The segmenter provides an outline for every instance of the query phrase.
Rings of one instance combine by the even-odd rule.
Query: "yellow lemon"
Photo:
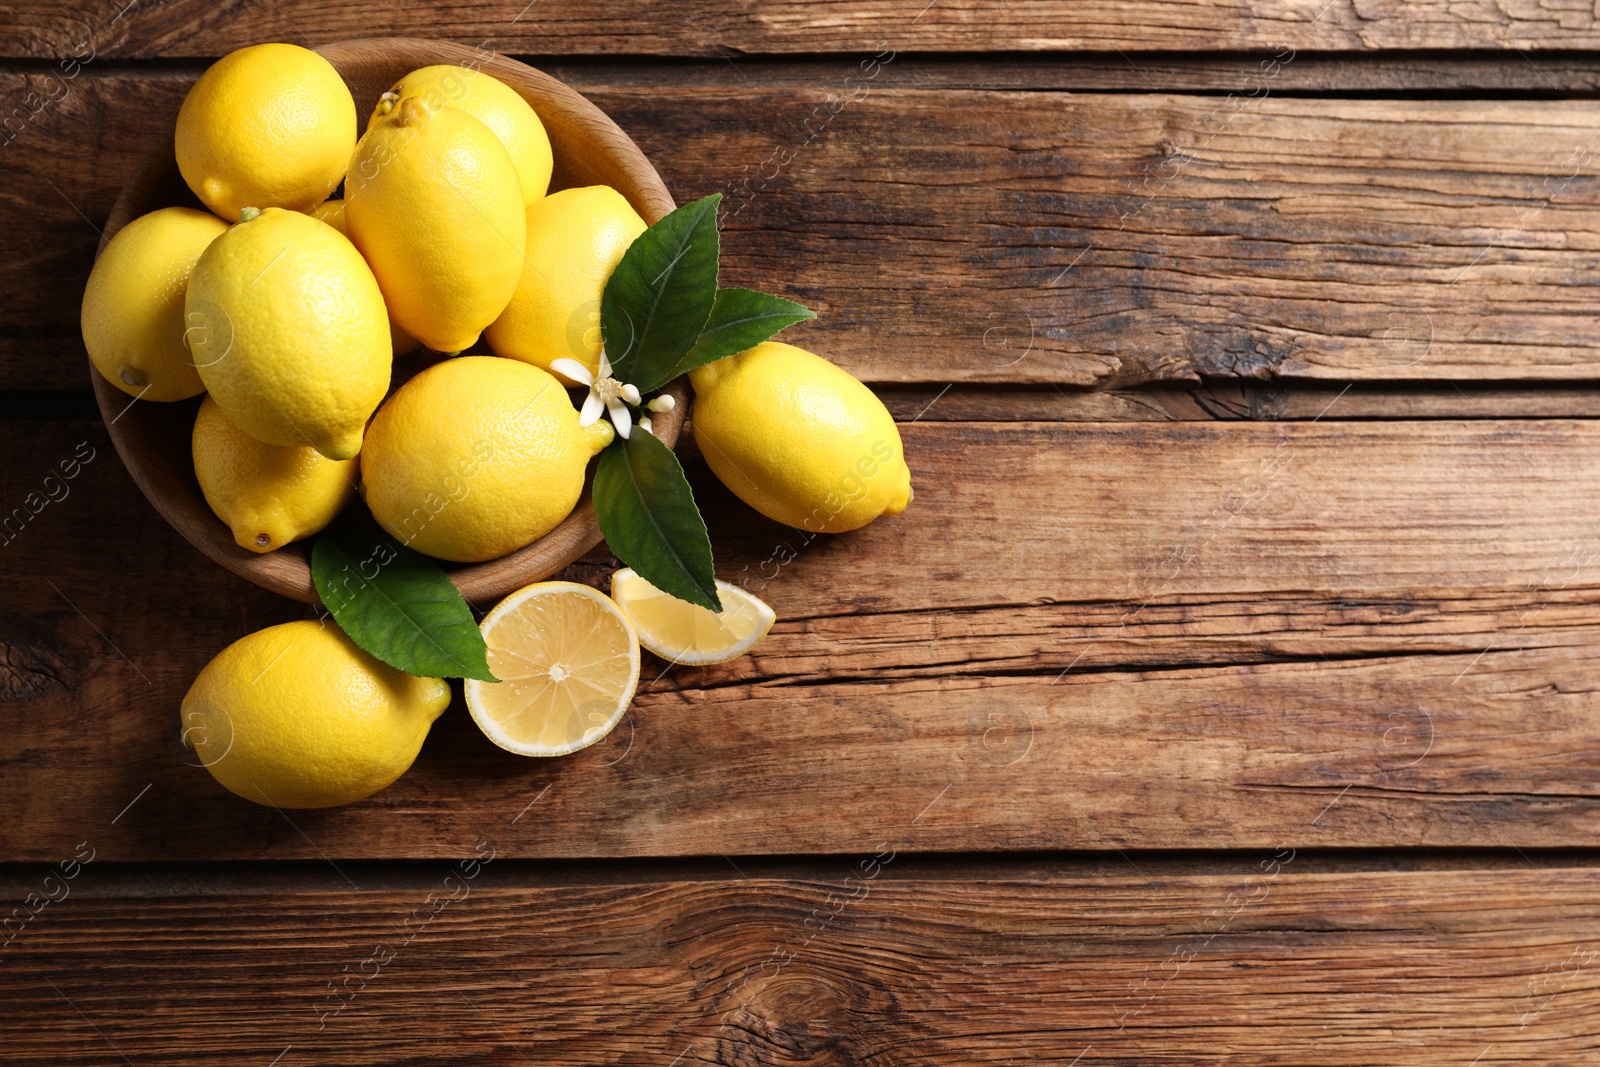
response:
[[[499,683],[465,680],[464,692],[471,715],[489,739],[506,750],[526,756],[560,756],[591,745],[606,736],[623,717],[636,689],[640,667],[639,644],[633,626],[609,598],[588,586],[567,582],[548,582],[531,585],[511,594],[487,615],[480,626],[487,645],[489,666]]]
[[[775,613],[766,603],[744,590],[721,580],[716,583],[723,611],[719,613],[685,602],[659,589],[628,567],[611,575],[611,597],[636,628],[641,645],[659,657],[675,664],[700,665],[723,663],[745,654],[765,637],[775,622]]]
[[[814,354],[782,342],[766,342],[742,353],[698,368],[690,373],[696,396],[692,421],[695,439],[711,469],[732,492],[765,516],[803,530],[832,533],[858,529],[881,515],[898,515],[913,497],[899,432],[883,403],[856,378]]]
[[[345,214],[345,205],[343,200],[327,200],[315,207],[310,213],[314,217],[333,227],[348,238]],[[395,356],[401,356],[413,353],[420,347],[420,342],[408,333],[389,316],[392,349]]]
[[[208,245],[228,227],[214,215],[188,208],[174,207],[156,210],[130,222],[111,239],[92,270],[82,301],[81,330],[88,354],[101,375],[127,394],[147,400],[174,401],[196,395],[205,389],[184,343],[184,297],[193,267]]]
[[[176,159],[185,181],[205,205],[231,223],[245,207],[280,207],[307,211],[327,197],[343,179],[358,135],[355,102],[337,70],[319,54],[293,44],[271,43],[241,48],[213,64],[188,92],[177,119],[175,141]]]
[[[548,533],[572,511],[581,493],[587,461],[613,439],[612,425],[602,420],[584,429],[566,392],[552,375],[526,364],[491,356],[467,356],[436,363],[407,382],[382,406],[369,428],[362,463],[364,497],[374,517],[394,538],[427,555],[456,562],[479,562],[505,555]]]
[[[476,117],[490,128],[507,149],[516,168],[524,200],[528,204],[546,195],[553,167],[551,146],[542,122],[532,107],[511,87],[484,72],[453,65],[435,65],[412,71],[383,94],[368,120],[367,130],[392,113],[406,99],[418,96],[434,107],[451,107]]]
[[[511,157],[492,131],[478,119],[450,107],[435,108],[413,96],[364,134],[352,159],[345,194],[347,226],[351,237],[373,269],[392,315],[405,330],[436,351],[456,352],[470,347],[509,302],[521,275],[527,233],[521,189]]]
[[[561,190],[527,207],[527,242],[526,264],[510,304],[484,334],[494,353],[548,369],[554,359],[573,358],[596,373],[601,349],[600,302],[607,281],[629,246],[648,226],[619,192],[603,185]]]
[[[229,229],[206,249],[191,276],[185,304],[189,348],[205,386],[228,417],[253,436],[272,445],[309,445],[331,459],[349,459],[360,451],[364,424],[388,390],[392,348],[383,297],[360,254],[340,232],[305,213],[269,208]]]
[[[182,737],[204,767],[228,790],[255,803],[283,808],[321,808],[353,803],[384,789],[411,767],[433,722],[450,703],[449,685],[442,679],[413,677],[383,663],[361,650],[336,626],[305,620],[273,626],[241,638],[219,653],[200,673],[181,704]]]
[[[258,441],[229,420],[211,396],[203,400],[193,428],[191,446],[196,477],[211,509],[232,531],[238,546],[257,552],[267,552],[315,533],[326,527],[356,494],[357,460],[331,461],[309,446],[277,446]]]

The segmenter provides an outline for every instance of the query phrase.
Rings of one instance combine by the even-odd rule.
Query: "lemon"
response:
[[[372,658],[333,625],[304,620],[273,626],[241,638],[222,651],[201,671],[181,704],[182,736],[219,784],[244,799],[281,808],[322,808],[355,802],[386,788],[411,766],[431,726],[451,701],[449,686],[443,679],[413,677]]]
[[[258,441],[229,420],[209,395],[202,402],[192,432],[192,454],[197,479],[210,508],[231,529],[238,546],[256,552],[267,552],[322,530],[356,494],[357,460],[331,461],[308,446],[277,446]]]
[[[724,610],[719,614],[668,595],[628,568],[612,574],[611,597],[636,628],[641,645],[660,658],[679,664],[703,665],[727,662],[748,652],[768,633],[775,621],[775,614],[767,604],[742,589],[720,580],[716,584]]]
[[[345,216],[345,205],[343,200],[331,199],[316,206],[309,214],[331,226],[344,236],[349,237]],[[390,316],[389,321],[392,349],[395,356],[409,355],[420,347],[420,342],[408,333]]]
[[[468,678],[464,687],[468,710],[488,738],[503,749],[527,756],[560,756],[584,748],[603,738],[624,715],[638,683],[640,657],[637,636],[631,623],[608,597],[587,586],[568,582],[547,582],[530,585],[508,596],[485,617],[480,628],[487,645],[490,670],[500,681],[495,684]]]
[[[619,192],[603,185],[561,190],[528,206],[526,216],[528,237],[526,264],[511,302],[484,334],[494,353],[549,369],[552,359],[573,358],[595,373],[601,351],[600,302],[607,281],[629,246],[648,226]]]
[[[153,211],[130,222],[112,238],[92,269],[82,302],[81,327],[86,350],[99,373],[130,396],[159,401],[175,401],[196,395],[205,389],[184,344],[184,297],[192,269],[206,247],[228,227],[213,215],[187,208],[173,207]]]
[[[449,107],[434,108],[421,98],[411,97],[364,134],[351,161],[345,196],[349,235],[370,264],[396,322],[435,351],[454,352],[469,348],[509,303],[523,269],[527,230],[521,189],[512,158],[490,128],[473,116]]]
[[[207,207],[232,223],[246,206],[287,208],[307,211],[327,197],[343,179],[356,142],[357,116],[354,101],[338,71],[319,54],[293,44],[269,43],[239,49],[213,64],[188,91],[176,122],[175,147],[178,166],[187,184]]]
[[[690,377],[696,396],[692,422],[695,439],[712,471],[738,497],[770,519],[807,531],[833,533],[856,529],[881,516],[901,513],[913,497],[899,432],[885,406],[864,384],[819,356],[785,343],[768,341],[740,354],[694,369]]]
[[[488,126],[507,149],[516,168],[525,204],[543,198],[548,188],[553,166],[551,146],[543,124],[534,109],[512,87],[485,73],[461,66],[435,65],[412,71],[384,93],[368,120],[368,129],[393,112],[406,99],[419,96],[436,108],[448,106],[470,114]]]
[[[371,424],[362,456],[363,492],[374,518],[395,538],[426,555],[457,562],[479,562],[507,554],[546,534],[569,514],[580,497],[587,461],[613,439],[612,425],[602,420],[582,429],[568,395],[552,375],[526,364],[491,356],[465,356],[433,365],[405,383],[381,408]]]
[[[392,350],[384,303],[379,287],[355,247],[335,229],[303,213],[269,208],[218,237],[203,253],[190,279],[185,305],[189,347],[203,382],[227,416],[253,436],[272,445],[310,445],[331,459],[348,459],[359,453],[365,422],[387,392]]]

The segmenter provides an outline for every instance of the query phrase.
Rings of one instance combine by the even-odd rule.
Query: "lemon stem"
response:
[[[261,215],[261,210],[254,207],[246,207],[241,210],[239,222],[245,223],[253,220]]]
[[[431,113],[431,109],[421,97],[409,97],[401,102],[394,121],[401,127],[417,125],[425,121]]]

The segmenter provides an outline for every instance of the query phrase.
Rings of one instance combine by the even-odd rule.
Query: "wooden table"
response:
[[[1600,10],[1587,0],[1287,0],[1273,5],[1163,0],[862,0],[841,4],[731,0],[476,0],[452,5],[3,0],[0,170],[0,489],[5,505],[0,744],[0,1027],[6,1064],[1152,1064],[1580,1064],[1600,1049],[1600,533],[1600,292]],[[791,336],[873,383],[900,420],[918,494],[910,512],[852,535],[812,539],[754,516],[687,454],[722,573],[770,601],[781,621],[751,658],[652,678],[609,743],[554,763],[516,759],[487,744],[458,704],[437,724],[413,772],[375,799],[340,811],[280,813],[226,795],[178,744],[178,701],[203,663],[243,633],[306,613],[206,563],[131,486],[92,407],[76,314],[97,231],[121,182],[211,58],[262,39],[312,43],[381,34],[445,37],[529,60],[588,94],[645,148],[679,200],[725,192],[725,281],[788,294],[822,313]],[[615,563],[600,551],[568,573],[599,585]]]

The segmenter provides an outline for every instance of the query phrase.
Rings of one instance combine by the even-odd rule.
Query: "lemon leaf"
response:
[[[671,379],[705,364],[745,351],[769,339],[788,326],[816,317],[816,313],[796,302],[758,291],[739,288],[718,289],[710,316],[696,342],[662,382],[647,384],[641,381],[635,382],[642,391],[657,389]]]
[[[605,285],[601,306],[601,325],[606,353],[618,381],[637,384],[643,391],[646,381],[662,384],[671,379],[673,369],[696,342],[712,311],[717,291],[719,244],[716,215],[722,194],[712,194],[669,213],[632,242]]]
[[[317,592],[341,628],[360,648],[394,668],[422,677],[460,677],[496,681],[487,664],[486,645],[467,603],[442,569],[431,560],[376,531],[355,529],[325,532],[317,537],[312,548],[312,575]]]
[[[721,613],[722,608],[715,581],[712,552],[707,531],[679,462],[671,449],[651,434],[640,431],[614,441],[600,454],[593,486],[593,499],[601,531],[612,552],[634,571],[662,591],[687,602]]]

